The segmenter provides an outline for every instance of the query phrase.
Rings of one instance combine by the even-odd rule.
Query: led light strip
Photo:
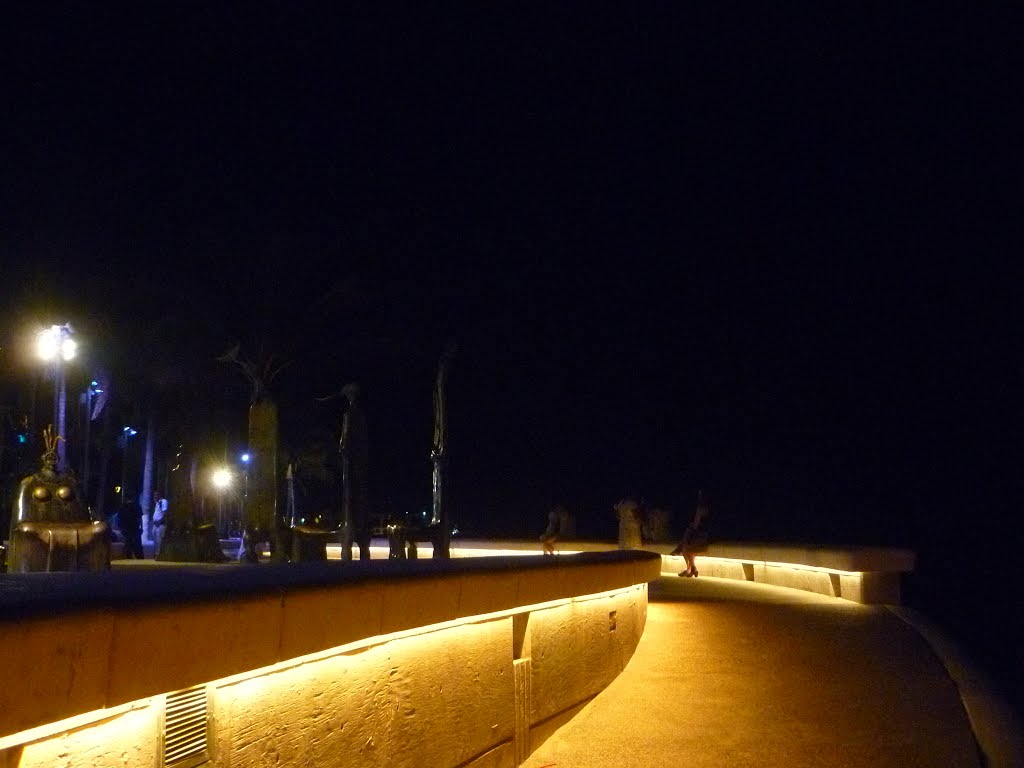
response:
[[[832,574],[851,576],[863,576],[864,571],[850,571],[820,566],[772,561],[755,560],[713,556],[697,555],[701,560],[727,563],[759,565]],[[664,555],[663,558],[668,557],[681,560],[683,556]]]
[[[111,707],[95,710],[31,728],[0,738],[0,751],[10,747],[43,739],[56,734],[70,731],[116,717],[124,713],[149,707],[155,697],[150,697]]]
[[[560,607],[576,602],[584,602],[646,589],[646,583],[623,588],[522,606],[440,622],[434,624],[373,636],[330,648],[215,680],[208,683],[218,687],[243,681],[247,679],[285,670],[309,663],[355,652],[396,640],[432,633],[466,625],[486,622],[518,614]]]

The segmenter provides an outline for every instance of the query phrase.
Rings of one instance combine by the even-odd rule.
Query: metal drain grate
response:
[[[207,691],[205,685],[166,695],[164,733],[164,765],[179,768],[188,768],[209,760],[208,748]]]

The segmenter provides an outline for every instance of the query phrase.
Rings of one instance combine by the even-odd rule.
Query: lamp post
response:
[[[212,475],[212,482],[218,494],[218,522],[217,527],[219,536],[224,536],[224,495],[231,485],[233,478],[231,471],[225,467],[220,467],[215,469]]]
[[[243,469],[243,488],[240,496],[238,530],[240,531],[245,519],[245,506],[247,502],[249,467],[252,455],[248,452],[243,452],[240,457]],[[232,530],[232,535],[235,533]]]
[[[433,502],[431,523],[440,523],[440,534],[434,545],[434,558],[450,559],[451,520],[450,515],[450,502],[448,498],[447,485],[448,442],[447,438],[446,383],[449,368],[457,350],[457,344],[450,340],[445,346],[440,358],[433,396],[434,412],[434,422],[433,445],[430,456],[433,466],[432,478]]]
[[[82,463],[82,488],[88,503],[89,495],[90,453],[92,410],[92,399],[94,395],[102,393],[97,381],[92,379],[84,394],[85,411],[84,440]]]
[[[36,350],[40,358],[53,366],[54,388],[54,400],[53,423],[56,427],[57,441],[57,459],[56,470],[63,473],[66,469],[66,392],[64,368],[63,363],[74,358],[77,351],[77,344],[72,337],[72,330],[68,324],[63,325],[53,325],[49,328],[38,333],[36,337]]]
[[[137,434],[137,430],[128,426],[124,426],[122,432],[121,438],[122,456],[122,466],[120,492],[120,502],[123,507],[125,496],[125,489],[127,478],[127,465],[128,461],[127,456],[127,452],[129,438]]]

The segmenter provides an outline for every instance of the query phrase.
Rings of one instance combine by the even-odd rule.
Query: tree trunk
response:
[[[142,482],[142,489],[140,499],[143,515],[143,541],[148,542],[152,540],[151,529],[151,515],[153,507],[153,486],[155,439],[155,420],[151,411],[147,419]]]
[[[248,498],[246,506],[242,542],[239,552],[239,560],[252,563],[259,561],[259,544],[266,542],[270,543],[272,559],[278,561],[287,560],[287,553],[281,545],[280,524],[278,520],[277,453],[278,417],[276,404],[268,397],[262,397],[251,405],[249,412],[249,450],[250,456]]]

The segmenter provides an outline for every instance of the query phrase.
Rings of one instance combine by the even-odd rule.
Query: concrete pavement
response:
[[[980,768],[984,763],[956,684],[926,638],[887,607],[860,604],[777,587],[720,579],[664,577],[651,583],[647,628],[631,661],[617,679],[531,755],[525,768],[592,768],[596,766],[642,766],[832,768]]]

